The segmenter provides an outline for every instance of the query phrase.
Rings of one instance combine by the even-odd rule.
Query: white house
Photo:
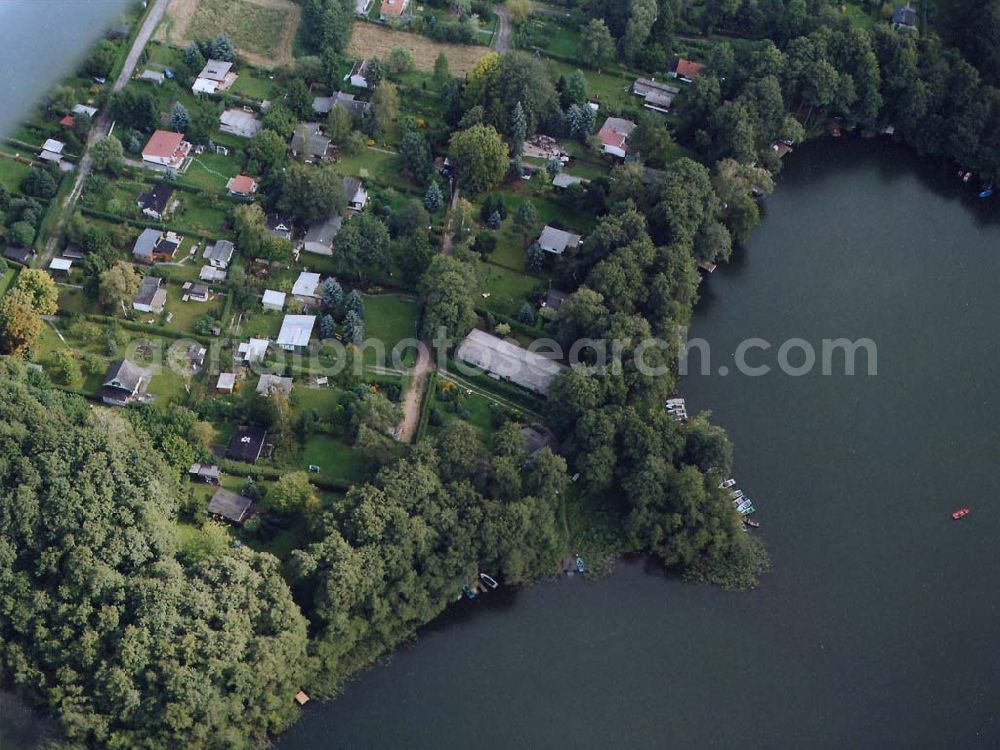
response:
[[[582,241],[582,237],[578,235],[546,225],[543,230],[537,242],[543,251],[556,255],[562,255],[567,249],[572,250],[577,248]]]
[[[46,161],[61,162],[65,145],[63,142],[53,139],[47,139],[43,145],[38,158]]]
[[[228,373],[222,372],[219,376],[216,387],[216,390],[221,393],[232,393],[235,387],[236,377],[235,373]]]
[[[307,346],[311,337],[313,328],[316,320],[316,316],[308,315],[285,315],[276,342],[281,348],[290,351]]]
[[[344,176],[343,183],[347,200],[348,208],[355,211],[360,211],[364,209],[368,199],[368,194],[359,178]]]
[[[231,87],[238,76],[231,71],[233,63],[217,60],[209,59],[192,86],[192,91],[196,94],[202,93],[213,94],[224,91]]]
[[[267,350],[270,343],[268,339],[252,338],[248,342],[240,343],[235,356],[237,361],[249,363],[259,362],[263,360],[266,355]]]
[[[310,302],[319,296],[320,273],[302,271],[293,286],[292,291],[293,297],[299,298],[303,301]]]
[[[343,80],[349,81],[351,85],[357,88],[368,89],[369,85],[365,75],[369,64],[369,60],[360,60],[354,64],[349,74]]]
[[[286,297],[284,292],[273,290],[265,290],[262,299],[262,304],[265,310],[282,311],[284,306]]]

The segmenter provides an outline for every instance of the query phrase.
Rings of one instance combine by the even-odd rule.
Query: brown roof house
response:
[[[602,145],[602,152],[621,158],[627,157],[627,142],[631,132],[635,129],[636,125],[633,121],[615,117],[608,117],[598,133],[598,137]]]
[[[142,152],[143,161],[149,166],[172,169],[176,170],[181,168],[191,149],[191,144],[183,139],[183,134],[162,130],[155,130]]]
[[[671,75],[681,80],[689,82],[700,75],[704,65],[682,58],[677,58],[671,62],[669,69]]]

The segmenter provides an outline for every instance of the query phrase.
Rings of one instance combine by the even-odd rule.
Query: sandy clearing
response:
[[[438,55],[443,51],[448,59],[451,75],[463,76],[469,72],[482,57],[491,51],[488,47],[480,45],[462,45],[437,42],[426,37],[408,32],[393,30],[373,23],[355,22],[347,53],[359,58],[375,57],[385,61],[393,47],[398,45],[407,48],[413,55],[416,68],[421,71],[432,72]]]
[[[264,67],[274,67],[292,62],[294,43],[301,15],[301,7],[290,0],[231,0],[234,6],[233,11],[222,16],[231,20],[222,24],[228,27],[201,31],[202,35],[209,36],[224,31],[231,36],[240,55],[252,64]],[[244,40],[254,37],[253,29],[244,33],[235,25],[241,14],[237,12],[240,5],[249,5],[284,11],[286,19],[278,33],[274,51],[255,49]],[[200,2],[219,3],[219,0],[171,0],[166,19],[156,34],[156,39],[178,47],[188,47],[194,35],[189,33],[192,23],[197,18]]]

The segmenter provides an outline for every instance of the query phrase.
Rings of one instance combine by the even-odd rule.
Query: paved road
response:
[[[495,52],[502,53],[509,49],[512,26],[508,10],[501,4],[497,4],[492,7],[499,20],[499,24],[493,46]]]
[[[43,254],[39,262],[39,267],[45,268],[58,251],[58,247],[66,217],[72,213],[73,207],[80,196],[85,179],[90,174],[92,167],[91,149],[94,143],[108,135],[112,124],[109,114],[105,108],[98,116],[88,137],[84,152],[77,166],[73,188],[60,207],[57,223],[50,235]],[[138,32],[121,72],[112,87],[112,92],[117,92],[123,89],[131,78],[144,48],[162,19],[170,0],[154,0],[154,4],[149,10],[141,27]]]

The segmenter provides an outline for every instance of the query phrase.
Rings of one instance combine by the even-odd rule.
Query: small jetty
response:
[[[665,403],[665,408],[678,422],[682,422],[688,420],[688,414],[686,410],[686,401],[682,398],[675,397],[668,399]]]
[[[704,271],[709,274],[713,273],[717,268],[717,264],[713,263],[703,260],[698,260],[696,265],[700,270]]]

